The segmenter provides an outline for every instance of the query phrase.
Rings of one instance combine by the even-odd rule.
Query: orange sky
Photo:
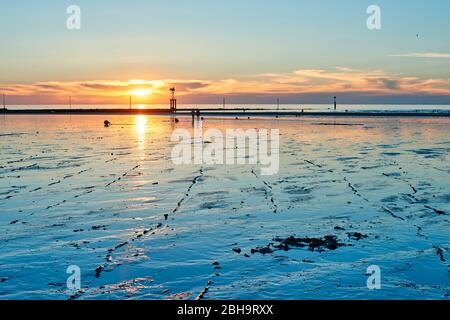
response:
[[[450,79],[423,79],[392,74],[388,74],[380,70],[355,70],[344,67],[337,67],[332,70],[309,69],[298,70],[288,73],[277,73],[257,74],[250,76],[230,78],[219,80],[197,79],[165,79],[155,80],[151,79],[72,81],[63,82],[53,81],[24,84],[6,83],[0,85],[0,90],[6,94],[10,103],[14,105],[14,100],[24,103],[34,103],[65,104],[71,95],[76,103],[97,104],[125,104],[131,94],[134,103],[145,103],[158,104],[167,103],[169,95],[169,88],[174,85],[177,90],[177,95],[180,100],[190,103],[207,100],[210,104],[215,100],[218,104],[224,96],[258,96],[262,94],[267,98],[269,102],[277,97],[290,98],[312,95],[316,95],[325,97],[349,94],[370,96],[411,95],[450,96]]]

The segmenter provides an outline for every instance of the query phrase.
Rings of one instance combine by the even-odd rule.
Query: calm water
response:
[[[0,299],[120,299],[194,299],[206,286],[210,288],[204,299],[357,299],[447,299],[450,292],[449,260],[450,240],[449,226],[450,202],[450,119],[409,119],[391,118],[334,120],[329,118],[262,120],[205,119],[202,127],[223,130],[227,128],[271,128],[280,130],[280,172],[272,176],[260,176],[257,167],[249,165],[222,166],[218,165],[176,166],[169,160],[173,144],[169,138],[175,128],[193,129],[189,118],[175,124],[169,117],[125,116],[108,116],[114,127],[103,128],[104,116],[1,116],[0,122]],[[280,239],[291,237],[317,239],[334,235],[338,248],[290,246],[288,251],[276,249]],[[66,289],[66,267],[77,264],[81,269],[82,290],[75,295]],[[366,288],[366,268],[376,264],[382,269],[382,290],[371,291]]]

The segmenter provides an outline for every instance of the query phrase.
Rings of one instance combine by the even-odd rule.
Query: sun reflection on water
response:
[[[145,146],[145,141],[148,123],[148,121],[147,116],[143,115],[139,115],[137,116],[136,117],[136,130],[139,149],[143,150]]]

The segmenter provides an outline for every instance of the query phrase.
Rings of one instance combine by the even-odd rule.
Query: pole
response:
[[[337,97],[335,95],[334,97],[334,110],[338,109],[337,108],[337,100],[336,102]]]

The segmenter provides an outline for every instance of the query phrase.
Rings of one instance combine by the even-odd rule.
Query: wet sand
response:
[[[273,176],[261,176],[257,166],[246,165],[224,166],[217,165],[177,166],[170,161],[171,147],[170,136],[174,128],[192,129],[191,118],[181,117],[179,124],[165,116],[108,115],[113,127],[103,128],[104,115],[4,115],[0,120],[0,299],[19,299],[447,299],[450,293],[450,235],[448,231],[450,210],[450,118],[366,117],[250,118],[206,117],[203,128],[280,128],[280,172]],[[80,265],[82,290],[74,294],[66,289],[66,268],[70,265]],[[366,268],[371,265],[379,265],[382,271],[382,290],[371,291],[366,288]]]

